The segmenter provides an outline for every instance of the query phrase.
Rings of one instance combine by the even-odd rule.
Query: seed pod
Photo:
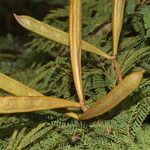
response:
[[[37,91],[34,90],[15,80],[1,73],[0,74],[0,89],[1,89],[7,92],[17,96],[43,96],[42,94]]]
[[[7,92],[17,96],[42,96],[44,97],[44,95],[39,92],[32,89],[17,81],[1,73],[0,74],[0,89],[1,89]],[[63,110],[56,110],[63,113],[70,117],[71,117],[78,120],[78,115],[70,111],[66,108],[63,108]],[[15,101],[8,101],[7,99],[7,103],[4,105],[15,105],[13,106],[17,105],[18,102],[20,106],[19,98],[15,97],[16,98],[16,102]],[[0,97],[0,103],[1,105],[1,101],[2,99],[2,102],[4,97]],[[59,101],[60,105],[61,105],[62,101]],[[12,109],[12,114],[15,110]],[[9,110],[5,110],[8,111],[11,113],[11,111]],[[22,107],[24,107],[23,105],[22,103]],[[46,106],[49,107],[50,109],[50,106]],[[28,101],[25,102],[28,103]],[[75,106],[77,105],[76,103]],[[35,107],[34,110],[36,109]],[[44,98],[42,99],[44,100]],[[16,103],[12,103],[14,102]],[[5,108],[4,106],[3,108]],[[34,102],[35,104],[35,101]]]
[[[86,120],[103,114],[109,111],[116,106],[121,102],[130,94],[137,88],[141,81],[143,76],[144,71],[138,71],[140,72],[136,72],[129,75],[119,84],[109,93],[100,100],[96,101],[88,110],[79,116],[79,120]]]
[[[48,97],[44,96],[31,96],[19,97],[11,96],[7,96],[5,97],[0,97],[0,113],[7,113],[5,114],[11,113],[15,113],[30,112],[44,110],[60,108],[69,107],[80,107],[80,104],[76,102],[64,100],[64,99]]]
[[[70,40],[69,38],[70,44],[70,49],[71,61],[73,76],[74,81],[76,90],[78,95],[81,106],[82,109],[85,110],[84,102],[84,98],[82,82],[81,65],[81,54],[82,30],[82,4],[81,0],[70,0],[70,5],[69,22],[69,34]]]
[[[59,43],[64,45],[69,46],[69,37],[68,33],[67,33],[56,28],[41,22],[31,17],[27,16],[18,16],[14,14],[15,17],[19,24],[23,26],[25,28],[39,35],[48,39]],[[111,59],[111,57],[103,51],[88,43],[82,40],[82,49],[88,52],[91,52],[103,57],[107,59]]]
[[[117,53],[118,49],[118,45],[121,31],[122,28],[123,18],[125,4],[125,0],[112,0],[113,2],[113,7],[112,20],[113,24],[112,22],[113,28],[112,27],[113,37],[113,55],[115,56]]]

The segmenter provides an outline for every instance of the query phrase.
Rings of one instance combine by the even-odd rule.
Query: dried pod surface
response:
[[[114,56],[117,55],[118,47],[119,40],[122,27],[123,21],[123,17],[125,4],[125,0],[112,0],[113,4],[113,7],[112,20],[113,23],[112,24],[113,28],[112,26],[113,38],[113,54]]]
[[[129,75],[118,85],[109,93],[104,97],[100,100],[96,101],[88,110],[79,116],[79,119],[82,120],[86,120],[103,114],[107,112],[116,106],[121,102],[131,93],[137,88],[141,81],[143,76],[144,71],[138,71],[140,72],[136,72]]]
[[[81,106],[81,107],[84,111],[84,98],[82,82],[81,65],[81,54],[82,30],[82,4],[81,0],[70,0],[70,5],[69,22],[69,34],[70,40],[69,38],[70,44],[70,48],[71,62],[73,77],[77,94],[78,95]]]
[[[0,74],[0,89],[4,90],[5,91],[14,95],[21,96],[43,96],[42,94],[32,89],[17,81],[1,73]]]
[[[27,16],[19,16],[15,15],[15,17],[19,24],[23,26],[25,28],[39,35],[48,39],[59,43],[64,45],[69,46],[69,37],[68,33],[62,31],[58,29],[46,24],[39,21],[31,17]],[[107,54],[101,50],[90,44],[82,40],[82,49],[86,51],[91,52],[108,59],[111,59],[111,57]]]
[[[0,97],[0,113],[16,113],[29,112],[43,110],[54,109],[58,108],[71,107],[80,107],[80,104],[76,102],[64,100],[64,99],[55,98],[43,96],[35,96],[17,97],[13,96],[7,97],[8,96],[4,97]]]
[[[0,74],[0,89],[1,89],[7,92],[17,96],[43,96],[44,98],[44,95],[39,92],[32,89],[17,81],[1,73]],[[60,110],[60,112],[64,113],[68,116],[78,120],[78,115],[64,108],[63,110]],[[17,105],[16,103],[18,103],[19,106],[20,104],[19,99],[15,101],[14,101],[15,103],[13,104],[13,101],[8,101],[7,99],[7,103],[4,105],[9,105],[10,102],[10,105]],[[4,97],[0,97],[0,102],[1,104],[1,100],[2,100],[2,102]],[[6,110],[10,112],[8,113],[13,113],[14,111],[13,109],[12,112],[10,110]],[[16,99],[18,98],[16,97],[15,97]],[[62,101],[59,102],[62,103]],[[58,104],[57,102],[56,104]],[[4,106],[3,108],[5,108]],[[36,109],[35,107],[34,109]],[[79,103],[78,104],[79,106]],[[50,106],[49,107],[50,109]]]

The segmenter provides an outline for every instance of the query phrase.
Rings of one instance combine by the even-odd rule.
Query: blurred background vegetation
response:
[[[22,29],[15,20],[13,16],[13,13],[20,14],[29,15],[34,17],[40,20],[52,9],[60,8],[64,6],[67,2],[67,0],[0,0],[0,36],[3,36],[7,34],[5,33],[12,33],[13,35],[17,35],[25,33],[28,33],[24,30],[22,30]],[[24,31],[26,32],[23,32]]]
[[[48,11],[54,10],[58,8],[63,8],[65,4],[66,5],[68,1],[66,0],[0,0],[0,53],[10,53],[10,52],[14,54],[14,55],[24,51],[24,47],[23,49],[24,44],[31,40],[30,36],[28,35],[31,33],[24,29],[18,24],[13,15],[14,13],[18,15],[28,15],[33,17],[39,20],[43,20],[43,18],[50,12]]]

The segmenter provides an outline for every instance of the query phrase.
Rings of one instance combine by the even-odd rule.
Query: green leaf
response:
[[[147,36],[150,37],[150,14],[149,16],[150,12],[150,6],[146,6],[142,8],[141,13],[143,15],[144,25],[147,30]]]

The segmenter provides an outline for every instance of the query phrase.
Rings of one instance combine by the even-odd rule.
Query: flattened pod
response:
[[[96,101],[88,110],[79,116],[79,120],[86,120],[103,114],[107,112],[116,106],[121,102],[131,93],[137,88],[141,81],[143,76],[144,71],[138,71],[140,72],[136,72],[129,75],[119,84],[109,93],[104,97],[100,100]]]
[[[116,55],[117,53],[119,40],[122,26],[123,21],[123,17],[125,4],[125,0],[113,0],[113,10],[112,19],[113,25],[112,23],[113,27],[112,31],[113,33],[113,55]]]
[[[7,92],[17,96],[43,96],[44,98],[44,95],[37,91],[32,89],[17,81],[1,73],[0,74],[0,89],[1,89]],[[71,112],[66,108],[62,109],[64,110],[60,110],[58,111],[66,114],[66,115],[76,119],[78,120],[78,115],[72,112]],[[19,104],[19,100],[18,99],[15,103],[15,104],[14,104],[9,102],[8,105],[10,104],[11,105],[15,105],[18,102]],[[3,97],[0,98],[0,99],[1,100],[3,100],[1,99],[5,97]],[[15,97],[16,99],[18,98],[16,97]],[[0,101],[0,103],[2,102]],[[7,101],[8,103],[8,100]],[[50,109],[50,106],[49,107]]]
[[[34,90],[15,80],[1,73],[0,74],[0,89],[1,89],[10,93],[14,95],[21,96],[43,96],[42,94],[37,91]]]
[[[69,46],[69,37],[68,33],[67,33],[56,28],[41,22],[31,17],[27,16],[20,16],[14,15],[16,19],[19,23],[21,25],[25,28],[39,35],[48,39],[59,43],[64,45]],[[97,48],[94,46],[82,40],[82,49],[86,51],[94,53],[107,59],[111,59],[111,57],[107,54],[98,48]]]
[[[0,113],[15,113],[30,112],[44,110],[59,108],[70,107],[80,107],[80,104],[76,102],[64,100],[64,99],[48,97],[44,96],[32,96],[28,97],[28,96],[23,97],[7,96],[5,97],[0,97]]]
[[[71,61],[73,76],[76,89],[78,97],[79,97],[80,105],[81,103],[81,107],[83,110],[87,110],[86,109],[84,105],[84,98],[82,82],[81,65],[81,51],[82,33],[82,21],[81,23],[82,17],[82,4],[81,0],[70,0],[70,4],[69,25],[69,29],[70,45],[70,49]]]

